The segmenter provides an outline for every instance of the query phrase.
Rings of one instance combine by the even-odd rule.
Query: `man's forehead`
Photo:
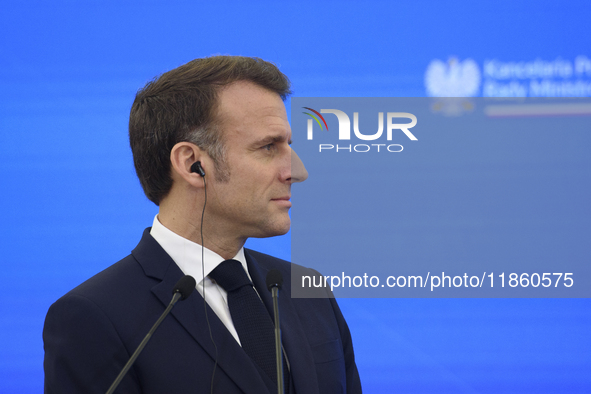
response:
[[[220,91],[218,98],[218,107],[217,116],[220,123],[228,126],[232,125],[236,126],[241,124],[264,123],[270,126],[281,127],[283,128],[288,127],[286,110],[284,104],[279,95],[271,91],[249,82],[236,82]]]
[[[249,81],[237,81],[223,87],[218,92],[218,106],[221,111],[258,111],[256,112],[273,111],[279,109],[285,111],[285,107],[281,98],[278,94],[261,86],[255,84]]]

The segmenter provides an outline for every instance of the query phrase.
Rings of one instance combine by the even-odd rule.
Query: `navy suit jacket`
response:
[[[151,236],[147,228],[140,242],[129,256],[91,278],[65,295],[50,307],[46,319],[43,334],[45,353],[45,393],[105,393],[131,355],[171,300],[171,289],[184,274],[170,257]],[[269,390],[256,366],[234,339],[197,291],[187,299],[179,302],[163,322],[115,392],[122,393],[209,393],[216,351],[211,340],[205,316],[206,307],[217,352],[218,365],[215,372],[214,392],[224,394],[242,393],[251,394],[267,394]],[[261,253],[247,250],[246,255],[250,275],[267,309],[272,311],[272,299],[264,283],[269,269],[279,269],[285,278],[279,301],[283,345],[290,364],[293,387],[298,394],[362,393],[349,330],[334,298],[290,298],[291,267],[310,276],[318,273]]]

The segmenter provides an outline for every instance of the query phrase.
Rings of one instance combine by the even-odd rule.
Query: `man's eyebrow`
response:
[[[259,140],[254,144],[259,145],[265,145],[270,143],[274,143],[286,141],[287,139],[285,135],[270,135]],[[288,141],[288,144],[291,144],[291,137]]]

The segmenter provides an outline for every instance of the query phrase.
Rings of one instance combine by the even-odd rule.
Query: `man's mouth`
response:
[[[274,198],[271,200],[284,200],[288,201],[290,200],[290,196],[283,196],[285,197],[280,197]]]
[[[276,198],[270,200],[280,205],[288,207],[292,207],[291,206],[290,196],[285,196]]]

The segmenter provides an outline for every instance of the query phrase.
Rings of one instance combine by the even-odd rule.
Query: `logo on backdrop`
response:
[[[481,81],[481,75],[478,66],[474,60],[468,59],[460,62],[457,58],[451,57],[446,64],[438,59],[433,60],[428,66],[425,75],[425,84],[428,95],[432,97],[472,97],[478,95]]]
[[[452,56],[446,63],[438,59],[432,60],[427,67],[424,80],[427,95],[434,97],[472,97],[480,94],[484,97],[587,97],[591,96],[591,59],[584,55],[580,55],[571,60],[558,57],[552,60],[547,60],[538,58],[524,61],[486,60],[479,66],[472,58],[461,61]]]
[[[381,138],[384,133],[384,118],[386,119],[386,141],[392,141],[392,137],[394,133],[400,131],[412,141],[417,141],[416,137],[409,129],[413,128],[417,123],[417,119],[415,115],[405,112],[387,112],[385,117],[383,112],[378,112],[378,128],[377,132],[368,134],[362,133],[359,127],[359,112],[353,112],[353,131],[356,138],[365,141],[375,141]],[[351,140],[351,121],[349,116],[343,111],[336,109],[321,109],[318,111],[309,107],[301,107],[311,112],[302,112],[311,117],[307,121],[307,140],[314,140],[314,127],[315,123],[319,126],[320,130],[325,132],[329,131],[328,125],[323,114],[332,114],[336,116],[338,121],[338,141],[345,141]],[[319,152],[328,151],[341,152],[345,151],[363,153],[372,151],[381,152],[402,152],[403,146],[399,144],[371,143],[373,144],[344,144],[319,144]],[[410,122],[399,123],[402,119],[410,120]]]

